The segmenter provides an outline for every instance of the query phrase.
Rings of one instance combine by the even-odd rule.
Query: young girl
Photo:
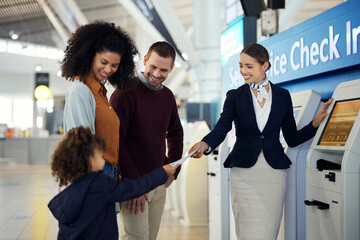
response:
[[[169,165],[165,165],[136,180],[125,179],[119,180],[115,180],[111,178],[103,172],[105,161],[102,155],[106,148],[105,142],[101,137],[93,135],[90,129],[81,126],[68,131],[65,137],[59,144],[52,155],[51,166],[52,174],[60,185],[69,185],[68,187],[53,198],[48,205],[50,210],[54,216],[59,222],[59,228],[58,239],[118,239],[118,231],[115,210],[114,212],[115,202],[129,200],[141,196],[167,181],[168,177],[174,174],[178,166],[173,167]]]

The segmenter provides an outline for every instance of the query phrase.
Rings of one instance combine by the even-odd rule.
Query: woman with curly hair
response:
[[[67,92],[64,113],[64,127],[65,133],[76,126],[89,126],[93,134],[98,135],[105,139],[108,146],[106,151],[104,151],[104,158],[106,162],[104,169],[105,173],[114,178],[116,174],[117,169],[119,145],[119,131],[120,121],[108,100],[106,95],[107,91],[104,85],[106,80],[116,88],[121,89],[126,89],[132,85],[135,74],[135,65],[133,58],[138,52],[129,36],[123,30],[111,23],[98,21],[79,27],[68,41],[61,67],[62,69],[62,76],[68,80],[74,82]]]
[[[69,130],[63,140],[59,143],[52,156],[51,165],[52,174],[60,185],[70,185],[51,200],[48,206],[53,215],[59,222],[59,226],[58,239],[118,239],[118,230],[114,205],[115,201],[126,201],[140,196],[163,184],[167,181],[168,177],[174,174],[178,165],[173,167],[169,165],[165,165],[156,169],[150,173],[136,180],[127,179],[115,180],[104,174],[103,169],[105,162],[103,154],[106,148],[105,142],[101,137],[93,135],[90,129],[81,126],[76,128]]]

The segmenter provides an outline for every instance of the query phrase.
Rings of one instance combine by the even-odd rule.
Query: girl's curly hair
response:
[[[139,53],[129,35],[119,27],[116,27],[114,23],[110,23],[102,21],[95,21],[95,22],[79,27],[68,41],[68,44],[64,52],[64,57],[61,63],[62,76],[71,81],[77,76],[81,78],[89,74],[96,53],[107,52],[107,51],[120,54],[121,58],[120,64],[116,72],[107,79],[116,88],[125,89],[130,85],[134,85],[133,80],[135,76],[135,69],[134,56]]]
[[[64,138],[58,144],[52,155],[51,162],[51,166],[52,174],[55,178],[55,179],[59,184],[61,186],[70,184],[79,180],[85,175],[89,174],[91,170],[91,166],[90,162],[89,157],[93,155],[96,148],[102,151],[106,151],[106,144],[104,140],[99,136],[93,135],[88,127],[79,126],[81,127],[74,128],[68,131]]]

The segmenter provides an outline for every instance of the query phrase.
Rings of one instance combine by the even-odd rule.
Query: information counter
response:
[[[48,164],[50,160],[52,152],[62,137],[62,135],[54,135],[47,137],[41,137],[19,138],[4,138],[0,140],[0,159],[3,164]]]

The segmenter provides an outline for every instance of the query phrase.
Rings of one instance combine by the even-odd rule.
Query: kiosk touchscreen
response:
[[[312,144],[307,157],[306,181],[306,239],[313,240],[323,239],[332,240],[341,240],[360,239],[360,208],[359,204],[360,194],[360,113],[360,79],[339,84],[333,95],[334,101],[329,107],[330,113],[320,126]]]
[[[355,99],[350,99],[338,101],[335,102],[334,106],[318,142],[318,145],[337,146],[344,146],[349,136],[349,134],[353,126],[357,116],[360,109],[360,98]]]

